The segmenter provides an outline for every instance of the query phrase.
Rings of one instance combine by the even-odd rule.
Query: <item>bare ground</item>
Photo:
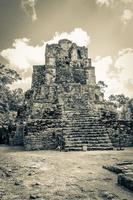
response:
[[[105,165],[110,164],[127,160],[133,160],[133,148],[128,148],[123,151],[99,151],[77,152],[68,152],[46,151],[33,151],[29,152],[23,151],[23,149],[19,147],[0,146],[0,200],[27,200],[31,199],[44,200],[80,200],[78,199],[87,200],[133,200],[133,193],[117,184],[117,176],[109,171],[108,171],[101,166]]]

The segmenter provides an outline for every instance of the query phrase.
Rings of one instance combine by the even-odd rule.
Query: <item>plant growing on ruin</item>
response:
[[[109,87],[104,83],[106,82],[102,81],[99,81],[97,84],[100,88],[103,93],[105,92],[105,88]]]

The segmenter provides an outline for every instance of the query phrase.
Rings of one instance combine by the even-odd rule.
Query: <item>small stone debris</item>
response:
[[[23,181],[21,180],[16,180],[14,184],[17,186],[22,185]]]
[[[31,171],[29,174],[28,172],[28,176],[31,176],[32,175]]]
[[[42,184],[39,182],[36,182],[32,183],[32,186],[40,186]]]
[[[0,199],[2,199],[2,197],[6,194],[5,190],[0,188]]]
[[[103,180],[107,182],[108,182],[112,180],[112,178],[108,177],[103,178]]]
[[[115,195],[107,191],[105,191],[102,193],[102,197],[106,199],[107,200],[119,200],[119,198]]]
[[[13,175],[11,174],[12,170],[10,169],[8,169],[4,167],[0,167],[1,174],[2,176],[11,177]]]
[[[42,197],[43,196],[39,193],[37,194],[30,194],[30,199],[38,199]]]
[[[123,172],[121,167],[114,165],[104,165],[103,168],[113,172],[117,174],[122,173]]]

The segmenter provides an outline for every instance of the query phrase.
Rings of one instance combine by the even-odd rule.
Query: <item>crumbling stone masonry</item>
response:
[[[112,149],[112,145],[105,127],[99,122],[100,116],[96,108],[96,102],[103,101],[103,95],[99,88],[96,84],[95,69],[91,64],[91,60],[88,56],[88,51],[86,47],[80,47],[65,38],[57,44],[47,44],[45,54],[45,65],[33,66],[32,85],[31,90],[26,94],[25,105],[27,105],[28,115],[25,119],[26,125],[26,130],[24,134],[24,145],[26,150],[43,149],[57,149],[59,136],[62,136],[64,143],[64,149],[67,150],[108,150]]]

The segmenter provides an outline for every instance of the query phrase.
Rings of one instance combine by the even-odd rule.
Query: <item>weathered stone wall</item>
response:
[[[86,69],[86,79],[87,77],[86,81],[88,85],[95,85],[96,83],[95,70],[95,68],[93,67],[89,67],[91,68]]]
[[[64,125],[65,124],[61,121],[63,120],[55,119],[46,119],[42,120],[44,119],[40,120],[30,120],[27,124],[27,129],[25,132],[24,145],[26,150],[31,150],[48,149],[56,149],[56,148],[58,145],[57,137],[62,134],[62,129]]]
[[[8,138],[9,140],[8,135],[8,129],[9,128],[5,127],[0,126],[0,144],[8,144]]]
[[[24,125],[19,123],[17,123],[16,126],[16,130],[14,136],[14,145],[23,145],[24,137]]]
[[[37,88],[38,89],[41,85],[45,84],[45,66],[43,65],[34,65],[33,67],[32,82],[32,87],[33,89]]]
[[[103,123],[107,129],[109,135],[113,145],[116,147],[120,146],[120,145],[124,147],[128,147],[133,146],[133,120],[119,120],[118,117],[117,113],[115,111],[111,111],[103,109],[101,113],[101,123]]]
[[[47,45],[46,47],[45,58],[46,62],[45,64],[46,70],[46,74],[48,82],[48,85],[53,79],[53,82],[60,83],[64,82],[67,83],[75,83],[75,82],[83,84],[89,84],[94,85],[96,84],[95,75],[95,71],[94,67],[91,66],[91,59],[88,59],[88,49],[85,47],[78,47],[76,44],[64,39],[65,40],[60,40],[58,44]],[[50,68],[52,70],[49,72]]]

